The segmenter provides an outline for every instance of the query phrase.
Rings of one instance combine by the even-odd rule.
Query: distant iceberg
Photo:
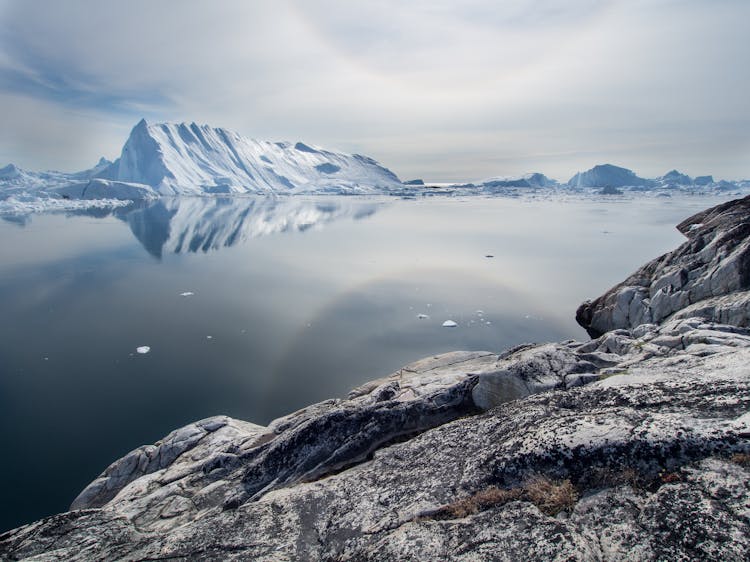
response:
[[[649,187],[654,183],[647,179],[639,177],[631,170],[621,167],[609,164],[603,164],[595,166],[589,170],[575,174],[567,183],[567,186],[581,188],[615,188],[628,186]]]

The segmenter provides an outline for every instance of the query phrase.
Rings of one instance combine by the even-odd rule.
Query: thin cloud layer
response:
[[[564,180],[580,169],[605,161],[632,167],[642,175],[658,175],[675,166],[691,174],[710,173],[731,179],[750,175],[750,119],[746,101],[750,87],[750,64],[745,25],[750,19],[750,4],[742,0],[666,0],[490,1],[344,2],[328,0],[231,2],[130,2],[123,8],[99,1],[35,2],[10,0],[0,3],[0,106],[5,114],[0,142],[0,164],[12,161],[29,168],[77,169],[92,165],[100,155],[116,157],[130,127],[142,116],[155,120],[190,120],[228,127],[255,138],[298,140],[373,156],[405,178],[422,177],[432,180],[467,180],[539,170]]]

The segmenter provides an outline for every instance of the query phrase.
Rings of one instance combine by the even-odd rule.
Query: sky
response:
[[[296,141],[371,156],[405,179],[422,178],[429,181],[466,181],[538,171],[564,182],[577,172],[605,162],[629,167],[641,176],[655,177],[675,168],[691,175],[711,174],[720,179],[750,178],[750,1],[746,0],[376,0],[214,0],[210,1],[0,0],[0,166],[11,162],[28,169],[73,171],[92,167],[101,155],[114,160],[137,121],[185,121],[224,127],[256,139]]]

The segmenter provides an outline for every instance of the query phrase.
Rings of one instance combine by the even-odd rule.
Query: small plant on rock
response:
[[[563,511],[570,511],[578,500],[578,493],[570,480],[555,481],[543,476],[537,476],[528,481],[524,486],[526,497],[540,509],[544,513],[548,515],[553,516]]]

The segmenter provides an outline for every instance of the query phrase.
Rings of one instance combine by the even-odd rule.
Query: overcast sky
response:
[[[414,0],[334,0],[76,1],[0,0],[0,167],[10,161],[28,169],[76,170],[91,167],[100,156],[116,158],[131,128],[142,116],[151,121],[191,121],[229,128],[254,138],[297,141],[372,156],[405,179],[420,177],[433,181],[470,180],[539,170],[564,181],[577,171],[605,162],[626,166],[649,178],[675,167],[692,175],[709,174],[728,179],[750,177],[750,0]]]

